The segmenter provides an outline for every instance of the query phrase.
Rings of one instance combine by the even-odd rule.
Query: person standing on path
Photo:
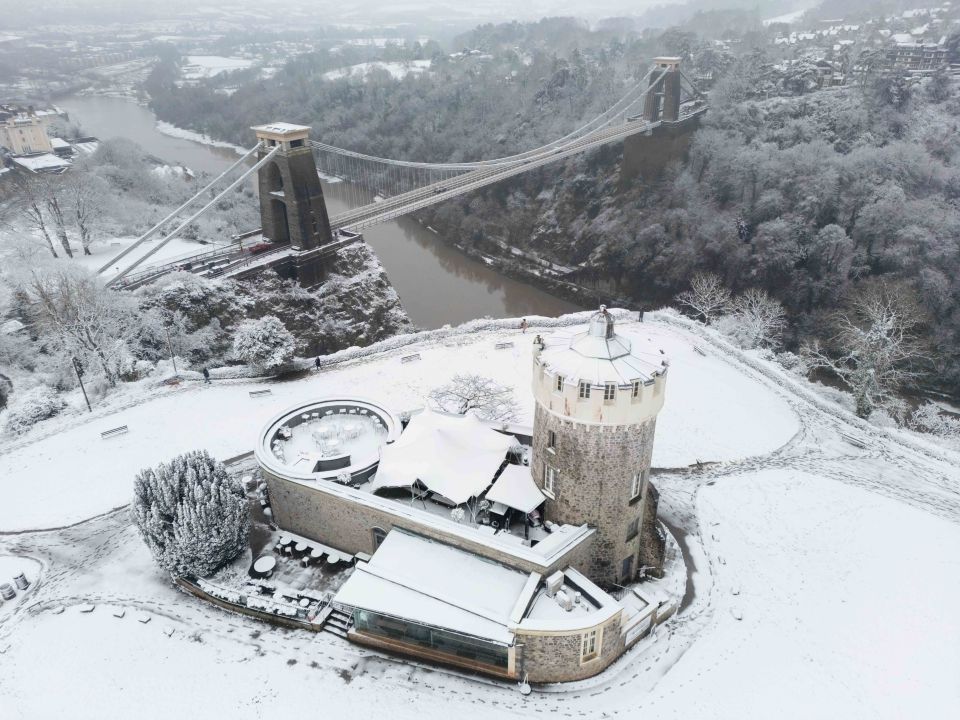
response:
[[[522,333],[526,334],[525,333],[528,327],[527,319],[523,318],[520,326],[522,330]]]
[[[204,367],[202,371],[202,376],[203,374],[205,384],[210,384],[210,375],[209,371],[207,367]]]
[[[315,360],[315,367],[318,372],[321,368],[321,360],[319,356],[317,356]]]

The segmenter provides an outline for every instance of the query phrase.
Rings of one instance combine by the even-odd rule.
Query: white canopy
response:
[[[463,416],[450,415],[426,410],[421,414],[414,416],[397,441],[384,447],[372,489],[410,487],[418,480],[428,488],[459,505],[480,494],[488,487],[510,448],[517,442],[515,438],[493,430],[471,413]]]
[[[531,512],[547,499],[534,482],[531,473],[531,469],[527,466],[508,464],[487,494],[486,499],[492,502],[498,502],[525,513]]]

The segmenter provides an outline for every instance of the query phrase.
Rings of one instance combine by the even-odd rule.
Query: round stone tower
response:
[[[556,335],[535,341],[532,385],[535,402],[532,467],[533,477],[546,496],[545,519],[559,523],[588,524],[597,530],[586,570],[595,582],[624,584],[634,579],[641,566],[656,574],[662,569],[664,543],[656,522],[657,492],[649,481],[656,417],[664,402],[667,361],[662,352],[648,340],[616,334],[613,316],[603,306],[590,320],[588,331],[576,334]]]

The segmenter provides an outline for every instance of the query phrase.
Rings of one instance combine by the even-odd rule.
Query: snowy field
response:
[[[222,73],[246,69],[253,65],[253,60],[244,58],[201,55],[192,55],[187,57],[182,69],[183,77],[188,80],[198,80],[213,77]]]
[[[409,74],[417,74],[427,71],[431,65],[431,60],[415,60],[404,62],[397,61],[393,62],[378,61],[362,63],[326,72],[323,77],[328,80],[338,80],[346,77],[357,78],[365,78],[376,69],[386,70],[394,79],[401,79]]]
[[[151,266],[164,264],[182,258],[228,246],[231,242],[203,244],[177,237],[171,240],[148,259],[137,270],[145,269]],[[76,249],[72,263],[83,266],[92,271],[97,271],[109,260],[130,246],[137,239],[133,237],[121,237],[95,241],[91,248],[91,255],[82,255],[82,249]],[[156,247],[162,236],[157,234],[121,260],[119,266],[123,269],[144,256]],[[116,270],[108,269],[102,276],[108,280],[116,274]]]
[[[627,327],[657,340],[672,359],[665,408],[658,423],[654,465],[683,467],[700,457],[703,468],[656,473],[661,516],[677,535],[688,563],[689,589],[678,614],[603,673],[583,682],[539,687],[523,698],[513,684],[473,678],[366,650],[326,633],[285,630],[225,612],[175,590],[156,568],[123,509],[81,522],[95,512],[127,501],[133,471],[179,451],[204,445],[222,457],[249,449],[263,420],[295,400],[337,392],[374,396],[398,410],[417,406],[427,390],[470,367],[516,386],[529,414],[530,338],[515,331],[486,331],[449,337],[330,367],[303,380],[272,384],[240,382],[159,391],[81,424],[73,416],[41,429],[0,458],[5,503],[0,506],[0,579],[14,555],[33,559],[44,574],[25,604],[0,617],[0,692],[4,718],[203,717],[267,718],[316,715],[318,704],[331,717],[382,716],[394,718],[502,717],[875,719],[952,717],[960,706],[959,577],[956,556],[960,539],[960,455],[899,433],[871,427],[811,392],[806,383],[731,347],[709,332],[661,314],[659,322]],[[132,432],[111,441],[100,441],[99,430],[127,422]],[[12,529],[78,523],[60,531],[14,533]],[[247,391],[270,386],[273,396],[250,401]],[[421,361],[401,364],[400,356],[419,351]],[[515,348],[496,351],[495,342],[513,340]]]
[[[483,332],[409,346],[401,353],[389,353],[337,366],[301,380],[282,382],[225,382],[207,386],[194,382],[178,389],[158,388],[127,401],[136,404],[118,412],[60,418],[41,425],[0,458],[0,488],[12,502],[0,504],[0,529],[17,530],[57,527],[76,522],[128,503],[135,472],[188,450],[206,447],[215,457],[227,458],[251,451],[259,430],[273,415],[302,400],[346,393],[368,397],[397,412],[422,407],[430,390],[448,381],[454,374],[478,371],[514,388],[524,413],[521,422],[531,424],[533,403],[530,387],[534,325],[526,336],[514,330]],[[715,354],[700,355],[694,351],[695,340],[682,331],[653,322],[618,324],[618,328],[654,339],[671,360],[665,408],[658,419],[654,467],[683,467],[699,461],[726,461],[769,452],[786,443],[799,428],[798,419],[785,400]],[[108,440],[100,440],[100,431],[126,424],[131,432]],[[270,388],[272,395],[251,401],[249,391]],[[399,355],[420,354],[420,362],[401,364]],[[513,340],[514,348],[495,350],[496,343]]]

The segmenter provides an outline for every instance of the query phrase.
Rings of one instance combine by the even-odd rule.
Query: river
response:
[[[518,317],[535,314],[553,316],[582,308],[515,279],[504,276],[447,244],[437,235],[410,218],[401,218],[364,230],[364,237],[379,257],[411,320],[422,328],[434,328],[482,317]],[[166,135],[157,130],[155,115],[147,108],[120,98],[93,96],[70,96],[57,101],[58,105],[69,112],[71,120],[80,124],[84,133],[102,138],[125,137],[138,143],[148,153],[169,164],[178,164],[209,173],[220,173],[237,159],[234,151]],[[349,208],[340,187],[323,183],[331,215]]]

